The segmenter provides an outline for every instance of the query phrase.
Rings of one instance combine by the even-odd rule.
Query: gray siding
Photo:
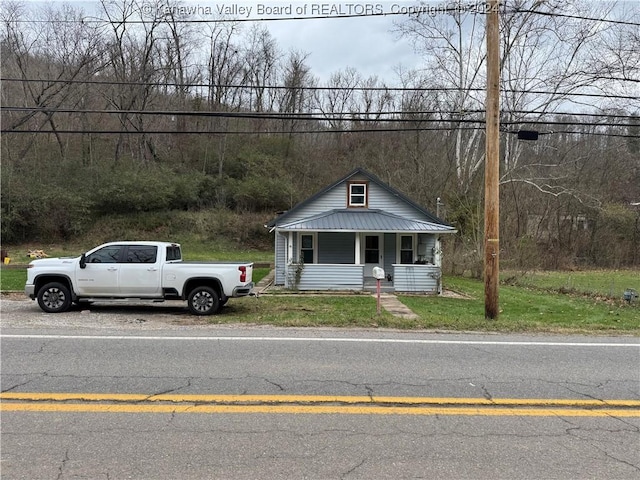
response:
[[[392,233],[384,233],[384,266],[385,274],[393,274],[393,264],[397,262],[396,257],[396,234]]]
[[[419,260],[421,248],[424,248],[425,254],[425,258],[424,258],[427,262],[434,263],[434,259],[433,250],[435,246],[436,236],[432,234],[418,234],[418,250],[416,254]],[[422,244],[425,247],[421,247]]]
[[[305,264],[300,277],[300,281],[297,287],[298,290],[363,290],[363,265],[338,265],[316,264]],[[290,265],[289,270],[288,281],[286,286],[289,288],[296,288],[295,282],[295,277],[296,265]]]
[[[393,266],[393,282],[395,291],[400,292],[416,292],[439,293],[440,277],[440,268],[432,265],[403,265],[397,264]]]
[[[393,195],[389,192],[375,183],[369,182],[369,202],[368,207],[371,209],[380,209],[393,214],[412,219],[430,221],[427,217],[408,204],[403,200]],[[287,218],[286,223],[290,223],[299,220],[335,209],[342,209],[347,208],[347,182],[342,182],[332,189],[322,195],[309,205],[297,211],[295,215]],[[369,181],[365,177],[354,176],[348,181]]]
[[[330,233],[320,232],[318,235],[318,263],[341,264],[355,264],[355,233],[351,232],[339,233]]]
[[[275,236],[275,285],[285,285],[286,252],[286,237],[284,234],[276,233]]]

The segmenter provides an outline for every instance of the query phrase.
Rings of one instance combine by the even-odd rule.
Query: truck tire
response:
[[[58,282],[50,282],[40,288],[37,294],[37,300],[39,305],[42,310],[48,313],[59,313],[67,311],[72,303],[71,298],[71,294],[69,288],[63,284]]]
[[[188,300],[188,306],[191,313],[195,315],[211,315],[217,313],[220,309],[220,298],[218,293],[213,288],[206,286],[200,286],[193,289],[189,295]]]

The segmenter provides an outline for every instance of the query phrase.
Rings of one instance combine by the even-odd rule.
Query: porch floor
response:
[[[377,290],[377,280],[372,277],[364,277],[364,283],[363,290],[366,291],[375,293]],[[394,290],[393,282],[385,279],[380,281],[381,286],[380,291],[386,293],[392,293],[396,290]]]

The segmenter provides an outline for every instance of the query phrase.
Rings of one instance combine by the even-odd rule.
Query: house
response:
[[[383,268],[386,276],[382,286],[388,291],[439,293],[441,289],[441,262],[440,235],[455,233],[456,230],[369,172],[358,167],[344,177],[274,219],[266,225],[275,235],[275,284],[298,290],[362,290],[376,283],[372,274],[374,266]]]

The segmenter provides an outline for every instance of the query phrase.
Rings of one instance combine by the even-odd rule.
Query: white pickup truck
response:
[[[31,299],[37,299],[40,309],[49,313],[63,312],[69,309],[72,303],[78,304],[109,300],[136,299],[159,301],[168,300],[186,300],[191,313],[198,315],[217,314],[229,298],[251,295],[254,284],[252,283],[253,263],[183,262],[180,245],[175,243],[142,241],[124,241],[103,244],[75,258],[50,258],[34,260],[28,265],[25,292]]]

